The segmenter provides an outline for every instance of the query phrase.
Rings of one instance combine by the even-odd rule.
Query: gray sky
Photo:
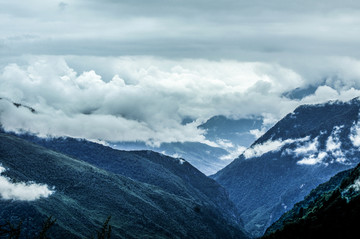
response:
[[[22,128],[42,134],[66,135],[105,140],[142,140],[153,144],[178,141],[205,141],[202,133],[195,126],[212,116],[221,114],[235,118],[264,115],[267,123],[272,123],[302,103],[315,103],[333,99],[347,100],[360,94],[360,54],[358,48],[360,40],[360,1],[259,1],[226,0],[222,1],[138,0],[128,1],[96,0],[46,1],[35,0],[21,1],[17,0],[9,1],[0,0],[0,97],[26,104],[38,109],[39,114],[33,115],[25,110],[20,112],[15,110],[6,102],[0,102],[1,122],[7,129],[18,130]],[[318,90],[302,99],[285,98],[284,94],[297,88],[306,88],[311,85]],[[187,117],[198,119],[195,123],[184,126],[180,122]]]
[[[150,55],[154,56],[221,59],[227,58],[245,60],[276,60],[285,56],[297,54],[360,56],[355,50],[359,41],[360,5],[359,1],[279,1],[247,1],[239,0],[209,1],[197,0],[189,1],[171,0],[97,1],[93,0],[53,1],[5,1],[0,2],[1,49],[8,55],[39,54],[116,56],[121,55]]]

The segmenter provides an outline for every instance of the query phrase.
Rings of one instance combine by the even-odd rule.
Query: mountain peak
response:
[[[267,226],[276,220],[285,212],[310,192],[313,188],[327,180],[338,172],[353,167],[360,162],[360,127],[358,123],[360,107],[360,102],[358,97],[348,101],[332,101],[321,104],[305,105],[300,106],[284,117],[255,142],[237,159],[212,177],[228,190],[231,198],[242,213],[242,218],[246,223],[245,227],[255,236],[261,236]]]

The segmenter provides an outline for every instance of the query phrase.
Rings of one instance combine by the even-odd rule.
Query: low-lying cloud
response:
[[[356,124],[354,124],[351,128],[349,137],[353,145],[357,147],[360,147],[360,124],[358,123]]]
[[[25,108],[14,108],[9,101],[0,101],[1,123],[8,130],[18,131],[22,129],[31,131],[40,135],[64,135],[112,141],[144,141],[154,145],[164,142],[175,142],[194,141],[206,143],[203,130],[197,128],[198,125],[214,115],[225,115],[231,117],[243,117],[265,113],[278,116],[285,114],[298,103],[288,100],[281,100],[281,93],[303,84],[301,78],[295,73],[280,66],[261,63],[244,63],[233,61],[225,61],[215,62],[203,60],[185,60],[181,62],[143,58],[117,58],[109,61],[110,65],[109,70],[113,72],[112,79],[104,79],[93,70],[78,73],[67,65],[66,61],[60,57],[36,57],[27,65],[10,64],[3,68],[0,77],[0,97],[32,107],[38,112],[34,114]],[[197,119],[193,122],[185,125],[180,123],[185,118]],[[274,109],[272,102],[279,102]]]
[[[14,183],[7,177],[1,175],[6,169],[0,165],[0,193],[2,199],[9,200],[31,201],[48,197],[55,192],[47,187],[49,186],[42,184],[37,184],[33,182],[20,182]]]
[[[106,59],[94,58],[89,62],[98,62],[97,69],[102,72],[107,72],[104,78],[94,70],[79,72],[69,66],[67,62],[86,60],[80,57],[52,57],[48,56],[38,57],[26,57],[27,63],[9,64],[0,70],[0,99],[0,119],[4,129],[18,132],[24,130],[43,136],[67,136],[109,141],[143,141],[156,146],[163,142],[200,142],[215,146],[221,146],[214,142],[207,141],[202,130],[196,127],[211,116],[222,115],[234,118],[243,118],[262,115],[265,123],[279,119],[300,104],[335,99],[348,99],[360,93],[360,91],[347,87],[339,90],[326,86],[319,86],[315,93],[300,100],[285,98],[283,94],[296,88],[305,86],[309,83],[294,71],[276,64],[253,62],[190,60],[177,61],[147,57],[118,57]],[[10,101],[30,106],[38,113],[34,113],[25,108],[15,108]],[[184,118],[196,119],[191,124],[181,124]],[[330,90],[333,94],[327,94]]]
[[[238,147],[229,148],[231,149],[227,148],[227,151],[230,153],[220,157],[221,160],[233,160],[243,153],[246,149],[246,147],[240,146],[236,146]]]
[[[306,157],[305,157],[297,162],[297,164],[302,165],[313,165],[317,164],[322,163],[325,157],[328,156],[326,152],[320,152],[316,154],[311,154],[310,156]]]
[[[312,140],[310,140],[310,137],[306,137],[306,138],[304,142],[306,142],[302,145],[298,145],[292,152],[293,153],[297,156],[300,156],[313,153],[318,151],[319,144],[318,139],[318,137],[317,137]]]
[[[203,130],[196,127],[214,115],[224,115],[231,118],[244,118],[256,116],[264,116],[264,122],[274,122],[293,110],[300,104],[336,99],[348,100],[360,94],[360,91],[353,88],[354,84],[347,84],[344,80],[345,87],[335,88],[320,85],[314,93],[300,100],[283,97],[285,93],[309,85],[309,81],[293,70],[274,63],[200,60],[191,59],[185,60],[173,60],[150,57],[131,57],[91,58],[70,56],[66,57],[44,56],[29,56],[16,63],[5,65],[0,71],[0,111],[1,125],[7,130],[19,132],[24,130],[43,136],[67,136],[97,140],[114,141],[143,141],[156,147],[163,142],[201,142],[209,145],[223,147],[217,143],[206,140]],[[35,108],[36,114],[23,107],[17,108],[10,102],[16,102]],[[79,72],[79,62],[94,68]],[[194,119],[192,123],[182,124],[184,118]],[[260,131],[252,133],[260,135]]]
[[[257,144],[247,149],[244,153],[245,158],[247,159],[255,157],[259,157],[266,153],[271,152],[276,152],[286,145],[291,144],[297,142],[301,142],[305,141],[309,139],[309,137],[305,137],[303,138],[296,139],[292,139],[280,140],[282,139],[274,140],[269,140],[261,144]]]

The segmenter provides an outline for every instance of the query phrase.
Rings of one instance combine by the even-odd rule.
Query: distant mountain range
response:
[[[210,175],[215,173],[227,165],[241,153],[241,149],[245,149],[251,145],[256,139],[256,132],[264,130],[262,118],[238,119],[230,119],[224,116],[214,116],[198,127],[206,131],[205,136],[207,140],[217,143],[218,147],[211,146],[203,143],[195,142],[186,142],[182,143],[178,142],[172,143],[164,143],[157,147],[153,147],[145,144],[145,142],[126,142],[110,143],[110,146],[117,149],[128,150],[150,150],[166,154],[175,157],[185,158],[193,165],[205,174]]]
[[[238,208],[245,224],[245,229],[255,236],[261,236],[270,225],[278,219],[285,212],[292,208],[294,204],[302,200],[312,189],[328,180],[338,172],[354,167],[360,162],[360,127],[358,123],[360,104],[359,98],[348,102],[330,102],[323,104],[301,106],[281,120],[248,148],[242,155],[212,177],[227,189],[231,198]]]
[[[1,208],[0,217],[1,221],[9,220],[15,224],[23,220],[22,235],[34,235],[41,226],[42,221],[50,215],[57,219],[55,226],[49,231],[51,238],[88,238],[98,229],[107,217],[111,215],[112,234],[113,238],[247,238],[242,229],[242,224],[238,216],[236,209],[221,186],[204,175],[184,160],[180,160],[149,151],[123,152],[83,140],[64,138],[49,140],[41,139],[31,136],[24,136],[27,140],[22,139],[16,136],[0,132],[0,159],[1,167],[7,170],[1,172],[1,177],[5,177],[17,187],[21,182],[34,182],[48,185],[54,192],[50,196],[30,201],[22,201],[9,199],[0,201]]]

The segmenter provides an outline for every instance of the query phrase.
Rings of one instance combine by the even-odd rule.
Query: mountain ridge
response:
[[[316,186],[327,181],[332,176],[339,172],[355,166],[360,160],[360,153],[355,140],[358,136],[358,120],[360,105],[359,98],[346,102],[337,101],[322,104],[306,105],[300,106],[288,114],[251,145],[244,153],[223,169],[211,176],[227,189],[231,198],[235,203],[241,213],[242,218],[245,223],[245,228],[254,236],[261,236],[268,227],[297,202],[301,200]]]
[[[341,238],[353,238],[357,233],[357,221],[360,210],[360,196],[359,187],[360,163],[357,167],[339,173],[323,184],[312,190],[310,194],[306,196],[304,200],[296,204],[291,210],[286,213],[277,221],[268,228],[263,238],[323,238],[328,238],[332,237]]]
[[[111,224],[113,228],[113,236],[121,238],[136,238],[140,237],[155,238],[219,238],[223,236],[227,238],[248,237],[240,230],[241,226],[228,219],[211,203],[193,194],[193,198],[181,196],[168,192],[160,187],[142,182],[99,168],[84,161],[73,158],[29,142],[15,136],[0,132],[0,139],[1,164],[9,170],[2,174],[14,180],[23,181],[33,181],[39,183],[45,183],[50,186],[55,186],[55,193],[48,197],[31,202],[0,200],[3,209],[0,218],[7,221],[11,215],[13,220],[24,219],[32,223],[25,225],[24,232],[29,233],[35,230],[36,225],[41,225],[43,219],[50,215],[57,219],[57,225],[52,230],[50,236],[54,238],[62,238],[66,236],[72,238],[79,238],[88,237],[100,226],[107,216],[112,215]]]

